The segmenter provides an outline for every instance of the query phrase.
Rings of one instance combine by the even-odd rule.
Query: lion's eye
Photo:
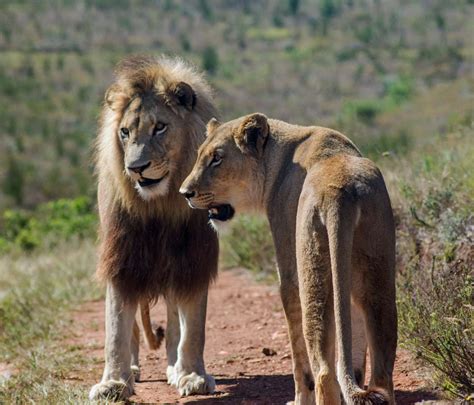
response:
[[[163,123],[159,122],[155,125],[155,128],[153,134],[154,135],[160,135],[164,133],[167,129],[167,125]]]
[[[120,135],[122,139],[127,139],[129,136],[130,132],[128,128],[123,127],[123,128],[120,129]]]
[[[210,164],[211,167],[215,167],[221,164],[222,162],[222,157],[220,155],[216,154],[214,154],[212,159],[210,163]]]

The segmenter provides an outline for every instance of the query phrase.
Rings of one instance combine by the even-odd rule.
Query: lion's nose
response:
[[[181,188],[179,191],[183,196],[187,199],[193,198],[196,194],[196,192],[194,191],[189,191],[191,190]]]
[[[140,174],[145,170],[151,165],[151,162],[149,162],[145,164],[140,166],[127,166],[128,170],[132,171],[138,174]]]

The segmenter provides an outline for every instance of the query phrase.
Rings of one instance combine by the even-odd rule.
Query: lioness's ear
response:
[[[207,136],[221,125],[221,124],[214,116],[207,124],[206,128],[206,132]]]
[[[184,82],[179,82],[171,85],[168,89],[166,93],[167,97],[171,100],[176,104],[185,108],[188,110],[192,110],[196,103],[196,95],[192,87],[188,84]]]
[[[259,113],[255,113],[246,117],[240,126],[235,136],[236,143],[244,153],[251,153],[258,156],[261,156],[269,133],[269,128],[267,118],[265,115]]]
[[[118,84],[114,83],[107,89],[105,95],[104,100],[105,102],[111,110],[116,111],[125,105],[129,100],[129,96],[123,88]]]

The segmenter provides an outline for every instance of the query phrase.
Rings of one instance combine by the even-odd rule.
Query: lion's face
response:
[[[131,180],[140,196],[145,200],[150,200],[156,197],[167,195],[170,187],[170,182],[185,150],[190,149],[189,140],[185,125],[186,121],[185,116],[192,109],[194,101],[194,94],[190,86],[184,83],[180,83],[167,94],[159,94],[151,92],[130,97],[117,127],[117,136],[123,151],[123,158],[124,172]]]
[[[227,221],[232,218],[236,210],[245,211],[251,211],[259,208],[263,186],[262,155],[269,129],[266,117],[261,114],[253,114],[242,118],[222,124],[213,119],[209,123],[207,127],[207,138],[198,151],[198,157],[193,169],[181,186],[180,191],[187,199],[190,207],[200,209],[208,209],[210,220]]]

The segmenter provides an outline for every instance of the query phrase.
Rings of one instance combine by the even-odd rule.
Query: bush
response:
[[[42,245],[52,246],[61,241],[79,237],[83,238],[93,236],[95,232],[97,220],[91,200],[85,196],[74,199],[62,199],[39,205],[35,211],[13,210],[6,210],[3,215],[0,231],[0,251],[10,250],[16,248],[23,250],[30,251]]]
[[[376,117],[382,110],[382,106],[380,100],[365,99],[367,100],[354,100],[346,103],[343,109],[343,113],[349,117],[353,119],[355,118],[362,122],[366,124],[372,124]]]
[[[414,87],[413,80],[408,77],[397,77],[391,80],[386,80],[385,85],[385,96],[389,105],[397,106],[409,100],[414,94]]]
[[[202,63],[203,69],[204,69],[211,74],[217,73],[216,72],[218,68],[219,62],[219,61],[217,52],[214,47],[210,46],[209,46],[204,49],[202,56]]]
[[[444,140],[436,139],[434,150],[422,153],[419,149],[402,160],[394,160],[395,167],[387,169],[387,173],[397,171],[397,184],[390,187],[397,198],[395,202],[398,221],[398,294],[400,341],[421,359],[430,364],[436,369],[436,378],[443,388],[457,397],[465,399],[474,392],[474,325],[473,321],[474,271],[474,217],[470,203],[474,197],[474,184],[471,178],[474,167],[471,157],[474,150],[469,138],[474,131],[470,128],[464,135],[454,134]],[[397,186],[400,194],[396,193]]]
[[[240,266],[254,271],[264,278],[276,276],[276,262],[273,242],[267,220],[262,217],[246,216],[241,216],[234,220],[229,232],[223,236],[221,243],[223,263],[225,267],[233,267]]]

